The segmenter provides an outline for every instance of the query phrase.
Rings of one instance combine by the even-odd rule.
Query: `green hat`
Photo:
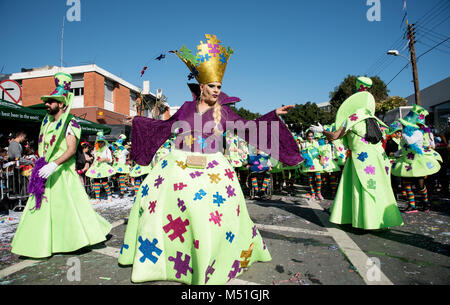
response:
[[[400,118],[399,121],[403,126],[410,126],[415,128],[419,128],[418,127],[416,124],[419,118],[419,114],[413,111],[413,108],[404,118]]]
[[[389,125],[389,129],[387,133],[387,134],[391,135],[398,131],[401,131],[402,129],[402,125],[399,121],[395,121]]]
[[[412,111],[418,114],[418,116],[416,124],[426,125],[425,124],[425,118],[429,113],[427,110],[420,106],[415,104],[412,109],[411,111]]]
[[[53,92],[48,95],[41,96],[41,100],[45,101],[49,99],[54,99],[65,104],[66,106],[68,103],[68,95],[69,95],[72,78],[71,74],[60,72],[59,72],[54,75],[54,79],[56,87],[56,88]]]
[[[100,132],[97,132],[96,144],[98,142],[105,142],[106,145],[108,145],[108,143],[104,135],[103,131],[98,131]]]
[[[372,87],[372,81],[370,78],[366,77],[358,77],[356,81],[356,92],[361,92],[366,91]]]
[[[125,148],[123,144],[123,143],[127,137],[123,134],[121,134],[116,142],[113,143],[113,145],[117,145],[121,150],[124,150]]]
[[[336,114],[335,125],[336,130],[342,127],[343,123],[353,114],[360,109],[367,109],[370,114],[374,117],[375,111],[375,100],[372,94],[366,91],[362,91],[364,92],[359,92],[352,95],[343,102],[339,108]]]

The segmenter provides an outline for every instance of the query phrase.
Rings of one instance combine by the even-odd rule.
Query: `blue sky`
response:
[[[194,51],[205,33],[215,34],[225,46],[231,46],[235,51],[229,61],[223,82],[223,91],[230,95],[240,97],[243,101],[237,105],[264,114],[284,104],[322,103],[329,100],[329,94],[348,74],[378,76],[387,83],[408,63],[404,58],[384,55],[389,48],[403,49],[407,41],[401,38],[404,28],[403,0],[379,0],[381,21],[368,22],[367,12],[375,4],[367,5],[367,0],[279,1],[230,0],[226,1],[81,0],[81,21],[65,22],[64,43],[64,61],[66,66],[82,65],[94,62],[101,67],[140,87],[143,80],[149,80],[152,92],[161,87],[171,105],[180,105],[191,97],[186,85],[189,70],[174,54],[167,54],[166,59],[160,62],[154,60],[160,53],[186,46]],[[5,73],[19,72],[22,67],[28,68],[59,64],[62,19],[70,8],[64,0],[0,1],[0,19],[3,25],[3,41],[0,53],[0,68]],[[421,54],[450,35],[449,3],[445,0],[407,0],[409,23],[419,21],[417,55]],[[420,58],[418,65],[420,89],[425,88],[449,76],[450,66],[450,39],[449,41]],[[388,85],[390,95],[408,96],[414,92],[411,68],[408,67]],[[145,64],[149,68],[141,79],[140,72]],[[406,49],[400,52],[408,57],[410,52]]]

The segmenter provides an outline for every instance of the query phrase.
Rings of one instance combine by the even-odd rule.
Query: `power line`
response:
[[[450,37],[447,38],[436,45],[432,47],[428,50],[423,53],[416,58],[418,59],[426,54],[440,45],[444,43],[450,39]]]
[[[435,11],[424,19],[423,19],[431,10],[426,14],[419,19],[416,23],[417,24],[425,25],[427,24],[434,19],[443,12],[446,11],[442,9],[447,5],[447,0],[443,0],[443,1],[434,7],[434,8],[439,7]],[[432,10],[434,10],[433,8]],[[448,6],[447,7],[448,9]]]
[[[438,44],[432,47],[428,50],[417,57],[417,59],[418,59],[428,53],[432,50],[434,49],[443,43],[449,40],[450,38],[449,36],[448,38],[442,41]],[[409,66],[410,62],[408,62],[391,80],[387,83],[385,87],[386,87],[408,66]]]
[[[420,43],[428,47],[432,47],[432,46],[426,43],[419,41],[417,42]],[[450,52],[445,51],[441,49],[435,49],[437,50],[447,54],[450,55]]]

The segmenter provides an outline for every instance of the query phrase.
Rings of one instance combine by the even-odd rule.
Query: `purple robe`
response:
[[[216,135],[213,131],[215,125],[213,117],[214,109],[210,109],[202,114],[198,114],[196,106],[196,90],[190,85],[194,101],[185,102],[176,113],[167,120],[157,120],[145,117],[137,116],[133,119],[132,130],[132,145],[130,158],[141,165],[149,165],[156,152],[177,129],[177,135],[175,143],[176,148],[188,151],[206,153],[223,152],[223,130],[236,130],[238,136],[244,139],[248,143],[269,154],[274,158],[287,165],[292,166],[303,161],[298,146],[289,130],[276,114],[275,110],[268,113],[253,121],[246,120],[232,111],[228,104],[240,101],[238,97],[230,97],[221,91],[218,101],[222,107],[221,111],[222,115],[219,129],[221,133]]]

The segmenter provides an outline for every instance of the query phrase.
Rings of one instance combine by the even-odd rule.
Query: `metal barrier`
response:
[[[24,172],[22,166],[18,166],[16,162],[10,162],[5,164],[2,170],[1,175],[1,200],[8,199],[13,201],[17,200],[18,204],[14,206],[12,210],[15,211],[24,208],[27,201],[29,197],[28,189],[29,179],[29,174],[30,170],[28,169]]]

